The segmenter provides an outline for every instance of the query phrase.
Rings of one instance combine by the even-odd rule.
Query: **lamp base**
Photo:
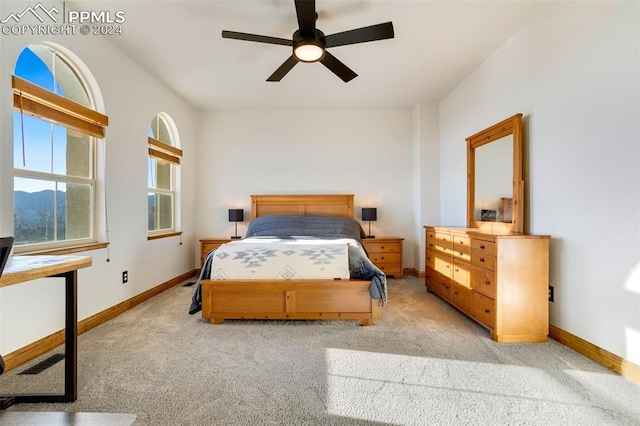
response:
[[[366,237],[367,239],[371,238],[375,238],[375,235],[367,235]]]
[[[234,240],[236,239],[240,239],[243,237],[237,236],[231,236],[230,238]]]

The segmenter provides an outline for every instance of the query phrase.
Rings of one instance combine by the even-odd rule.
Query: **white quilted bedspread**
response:
[[[211,279],[217,280],[246,279],[275,279],[282,280],[317,279],[350,279],[349,269],[348,244],[353,240],[347,239],[288,238],[284,239],[257,237],[232,242],[220,246],[214,254],[211,273]]]

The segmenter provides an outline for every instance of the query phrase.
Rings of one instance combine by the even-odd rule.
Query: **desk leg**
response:
[[[28,395],[24,394],[14,395],[0,395],[0,410],[3,410],[15,404],[22,403],[38,403],[73,402],[77,400],[77,292],[77,271],[73,270],[62,274],[52,276],[65,278],[65,373],[64,394],[40,394]]]
[[[65,381],[64,402],[72,402],[77,400],[77,298],[77,271],[74,270],[60,275],[65,278]]]

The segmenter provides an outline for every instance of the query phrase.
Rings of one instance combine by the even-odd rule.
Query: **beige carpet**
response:
[[[193,288],[178,286],[79,337],[79,401],[69,404],[21,404],[6,411],[56,411],[102,413],[127,413],[137,415],[134,425],[351,425],[640,425],[640,387],[554,341],[538,344],[499,344],[491,340],[485,330],[425,290],[422,279],[389,280],[389,303],[374,327],[363,327],[354,321],[227,321],[218,327],[204,322],[199,316],[186,314]],[[16,375],[46,355],[0,377],[0,392],[62,391],[62,362],[36,376]]]
[[[5,426],[68,426],[131,426],[137,417],[131,414],[111,413],[78,413],[56,412],[22,412],[14,410],[0,413],[0,425]]]

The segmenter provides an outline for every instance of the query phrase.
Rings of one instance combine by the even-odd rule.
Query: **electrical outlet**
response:
[[[128,271],[123,271],[122,274],[122,283],[124,284],[128,282]]]
[[[554,288],[553,286],[549,286],[549,293],[548,298],[549,302],[554,302]]]

